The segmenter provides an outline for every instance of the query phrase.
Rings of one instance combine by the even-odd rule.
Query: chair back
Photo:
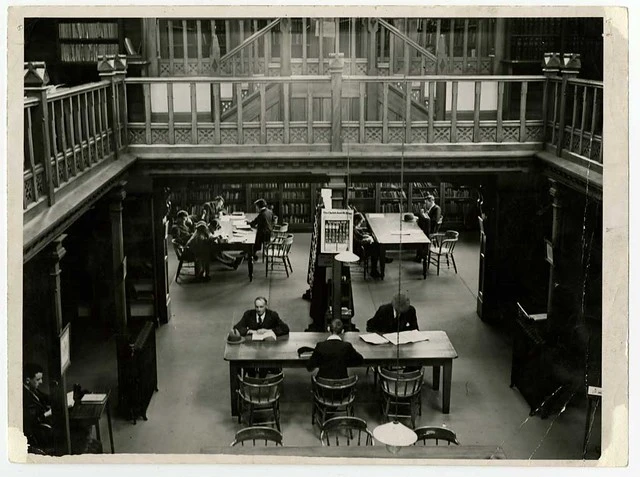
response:
[[[312,387],[314,395],[314,399],[321,404],[328,407],[335,406],[344,406],[355,401],[356,385],[359,376],[355,375],[346,378],[338,379],[329,379],[312,376]]]
[[[360,418],[354,417],[335,417],[325,421],[321,429],[320,439],[323,446],[374,446],[373,434],[368,430],[366,421]]]
[[[445,232],[443,239],[440,242],[440,247],[441,253],[446,254],[452,254],[454,250],[458,240],[459,234],[457,231],[449,230]]]
[[[409,398],[421,392],[424,374],[422,369],[414,371],[408,372],[397,371],[379,367],[378,370],[381,386],[384,393],[395,398]]]
[[[238,392],[241,399],[248,403],[259,406],[263,406],[270,405],[279,400],[281,394],[281,390],[284,377],[283,372],[279,374],[262,378],[257,378],[246,376],[238,376],[239,386]]]
[[[420,443],[426,446],[427,442],[435,440],[435,444],[439,446],[439,441],[445,441],[449,445],[453,444],[460,445],[455,432],[447,428],[434,426],[425,426],[414,429],[417,435],[417,442],[413,445],[417,445]]]
[[[275,446],[283,446],[282,442],[283,438],[281,433],[277,430],[270,427],[262,426],[255,426],[242,429],[236,433],[234,441],[231,444],[232,447],[237,445],[244,446],[246,441],[250,445],[256,446],[261,445],[268,446],[271,444]]]

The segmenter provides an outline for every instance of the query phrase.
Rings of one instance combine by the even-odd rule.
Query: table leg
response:
[[[381,279],[384,279],[385,274],[386,260],[386,249],[384,246],[380,246],[379,251],[379,257],[380,273]]]
[[[440,377],[440,366],[433,366],[433,379],[432,388],[433,390],[437,390],[439,389]]]
[[[450,411],[451,383],[452,385],[452,360],[448,360],[444,365],[443,379],[442,402],[442,412],[447,415]]]
[[[230,396],[231,412],[232,416],[238,416],[237,396],[238,382],[237,378],[240,367],[232,362],[230,362],[229,365],[230,389]]]
[[[426,249],[421,252],[422,257],[423,273],[423,278],[426,279],[427,273],[428,262],[428,258],[427,253],[428,255],[428,249],[427,251]]]
[[[94,427],[95,427],[96,433],[96,439],[102,444],[101,434],[100,429],[100,421],[99,419],[100,418],[96,419]]]
[[[107,417],[109,436],[111,449],[111,453],[114,454],[115,452],[114,447],[114,443],[112,429],[112,424],[110,408],[109,404],[107,403],[106,407]]]
[[[254,263],[253,265],[253,252],[252,250],[249,254],[248,259],[248,266],[249,278],[251,282],[253,278]]]

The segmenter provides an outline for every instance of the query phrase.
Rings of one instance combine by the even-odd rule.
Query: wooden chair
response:
[[[446,259],[447,267],[449,268],[451,262],[457,275],[457,267],[453,253],[458,240],[459,232],[450,230],[448,232],[433,234],[433,239],[429,250],[428,261],[430,266],[432,263],[437,266],[437,275],[439,275],[440,265],[442,259]]]
[[[238,445],[243,446],[248,442],[255,447],[261,443],[265,446],[269,446],[270,443],[276,446],[282,446],[283,437],[281,432],[270,427],[258,426],[251,427],[242,429],[236,433],[235,438],[231,445],[234,446]]]
[[[289,224],[285,222],[285,223],[273,225],[273,230],[269,242],[263,244],[263,263],[268,252],[269,247],[273,244],[278,244],[283,243],[286,238],[288,234],[288,228]]]
[[[382,407],[383,414],[388,421],[391,416],[410,418],[411,422],[411,427],[414,428],[417,415],[421,415],[421,393],[424,375],[422,369],[416,371],[406,372],[391,370],[379,366],[378,371],[382,393]]]
[[[264,378],[260,378],[245,376],[238,376],[239,386],[238,392],[239,406],[238,422],[241,423],[244,418],[249,426],[253,426],[257,418],[261,424],[275,424],[276,428],[280,431],[280,419],[279,400],[281,395],[283,379],[283,373]],[[265,413],[267,418],[262,420],[261,418]]]
[[[336,414],[343,413],[347,416],[353,416],[356,387],[358,377],[355,375],[347,378],[339,379],[328,379],[312,376],[312,389],[314,397],[314,401],[312,411],[312,426],[317,422],[322,426],[327,419],[327,414]]]
[[[289,276],[289,272],[293,272],[292,266],[289,257],[290,250],[292,246],[294,237],[292,234],[288,234],[287,237],[282,240],[271,242],[270,241],[269,246],[264,254],[266,258],[266,264],[265,273],[268,278],[269,269],[273,272],[275,265],[280,265],[280,261],[281,261],[288,278]]]
[[[188,267],[193,269],[195,276],[195,255],[184,246],[180,244],[174,239],[170,242],[172,242],[176,256],[178,260],[178,265],[174,279],[176,283],[179,283],[179,277],[183,267]]]
[[[360,418],[354,417],[335,417],[328,420],[323,424],[320,436],[320,439],[323,446],[374,446],[373,434],[368,430],[366,421]]]
[[[447,428],[434,426],[421,426],[423,427],[416,428],[415,431],[418,437],[416,443],[413,445],[420,445],[418,444],[426,445],[427,441],[431,441],[435,440],[435,444],[439,446],[439,441],[445,441],[449,445],[453,444],[460,445],[455,432]]]

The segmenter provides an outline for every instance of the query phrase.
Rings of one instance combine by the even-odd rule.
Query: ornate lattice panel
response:
[[[71,156],[70,158],[66,159],[60,159],[59,163],[62,169],[66,164],[67,173],[67,177],[72,177],[75,175],[75,171],[73,165],[73,160]],[[86,154],[85,155],[85,163],[87,168],[90,167],[90,163],[88,158]]]
[[[174,62],[174,68],[173,75],[176,76],[184,76],[185,72],[184,63],[180,62]]]
[[[267,131],[267,143],[270,144],[282,144],[283,142],[283,130],[279,128],[275,129],[268,128]]]
[[[222,113],[224,113],[228,111],[232,106],[232,101],[230,100],[221,100]]]
[[[579,153],[580,149],[580,135],[575,135],[572,141],[571,152],[578,153]]]
[[[405,140],[405,129],[402,127],[388,127],[388,143],[403,143]]]
[[[365,75],[367,74],[368,64],[366,63],[356,63],[356,74],[359,75]]]
[[[308,71],[309,75],[318,75],[319,73],[319,65],[316,63],[312,63],[308,64]]]
[[[36,173],[36,184],[37,196],[40,197],[44,195],[44,171],[40,171]]]
[[[600,156],[602,144],[598,139],[598,141],[594,140],[592,144],[590,157],[592,160],[600,162]]]
[[[480,73],[485,74],[489,74],[491,71],[491,60],[487,59],[482,59],[480,62]]]
[[[62,160],[58,162],[57,170],[58,174],[57,175],[57,182],[56,186],[60,186],[59,185],[64,183],[65,181],[65,164]]]
[[[238,143],[237,138],[237,130],[233,129],[222,129],[221,132],[221,143],[224,144],[236,144]]]
[[[357,143],[359,142],[359,131],[358,127],[343,127],[341,130],[342,142]]]
[[[457,129],[457,141],[460,142],[473,142],[473,127],[464,127],[458,126]]]
[[[307,127],[291,127],[290,130],[290,143],[307,143]]]
[[[382,143],[382,127],[376,127],[368,126],[370,127],[365,126],[365,139],[367,143]]]
[[[177,127],[174,131],[175,135],[175,143],[178,144],[190,144],[191,142],[191,129],[177,129]]]
[[[507,126],[508,127],[503,127],[503,142],[518,142],[519,140],[519,127],[515,127]]]
[[[128,140],[129,144],[144,144],[145,140],[145,133],[144,129],[134,129],[130,127],[129,126],[128,132],[129,138]]]
[[[426,60],[425,63],[425,70],[424,74],[431,75],[435,74],[436,70],[436,62],[433,60]]]
[[[30,204],[35,201],[35,197],[32,178],[29,176],[24,179],[24,188],[23,207],[26,208]]]
[[[313,131],[313,135],[314,143],[318,144],[319,143],[325,143],[325,144],[330,142],[330,129],[326,127],[314,127]]]
[[[417,128],[415,127],[413,128],[412,129],[412,143],[427,143],[428,141],[428,128],[426,127],[421,127]]]
[[[244,144],[258,144],[260,141],[260,130],[257,128],[245,128],[243,132],[244,138]]]
[[[452,69],[451,74],[462,74],[464,65],[463,61],[459,60],[454,60]]]
[[[300,63],[292,63],[291,65],[292,75],[302,75],[303,73],[302,69],[303,70],[302,66],[304,66]]]
[[[496,142],[496,130],[497,132],[495,125],[490,127],[479,127],[479,142]]]
[[[189,62],[187,65],[187,75],[190,76],[194,76],[199,74],[197,62]]]
[[[446,126],[434,126],[434,143],[450,143],[450,127]]]
[[[164,63],[160,63],[160,76],[169,76],[171,75],[169,63]]]
[[[570,150],[571,144],[571,134],[565,131],[565,134],[563,138],[563,148],[569,150]]]
[[[214,144],[214,129],[210,128],[200,128],[202,129],[198,129],[198,143],[201,144]]]
[[[154,144],[167,144],[169,143],[168,138],[168,130],[160,129],[152,129],[151,132],[151,143]]]

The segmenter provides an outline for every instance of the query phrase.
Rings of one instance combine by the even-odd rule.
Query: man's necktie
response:
[[[258,315],[257,319],[257,323],[260,327],[261,326],[263,321],[262,316]]]

